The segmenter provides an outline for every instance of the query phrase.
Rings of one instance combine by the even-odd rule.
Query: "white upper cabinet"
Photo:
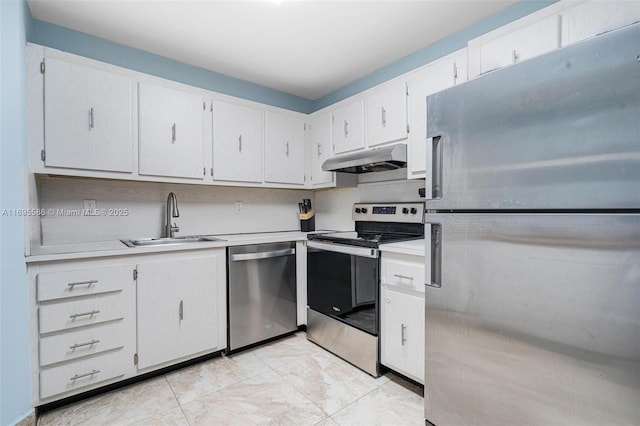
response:
[[[263,175],[264,112],[260,109],[215,99],[213,109],[213,180],[262,183]]]
[[[274,183],[305,185],[305,124],[301,115],[278,112],[267,110],[265,116],[265,182]]]
[[[333,149],[334,154],[338,154],[364,148],[365,144],[364,133],[364,105],[363,100],[358,100],[335,108],[331,114],[332,136]]]
[[[141,81],[138,86],[139,94],[139,171],[141,175],[182,178],[203,179],[204,175],[204,121],[205,105],[202,96],[172,89]]]
[[[559,48],[561,44],[561,16],[557,13],[527,24],[528,18],[518,22],[516,26],[507,26],[486,35],[470,41],[468,45],[469,51],[469,78],[528,59]]]
[[[367,95],[366,99],[367,145],[373,146],[389,142],[398,141],[406,138],[408,133],[407,124],[407,90],[406,83],[403,81],[388,85]]]
[[[563,25],[566,26],[567,44],[576,42],[636,22],[640,21],[640,1],[593,1],[582,3],[567,10],[563,15]]]
[[[326,185],[334,182],[334,173],[330,172],[326,172],[322,170],[322,164],[332,155],[331,132],[331,116],[329,112],[325,112],[321,114],[314,116],[311,121],[310,128],[310,140],[309,147],[311,159],[311,182],[312,186]]]
[[[462,49],[426,65],[410,77],[408,82],[409,92],[409,115],[410,129],[407,158],[407,178],[425,178],[426,157],[431,154],[431,139],[427,139],[427,107],[426,100],[427,96],[453,86],[467,80],[467,49]]]
[[[133,172],[132,117],[132,80],[128,77],[48,57],[45,61],[44,114],[45,166],[102,171]]]

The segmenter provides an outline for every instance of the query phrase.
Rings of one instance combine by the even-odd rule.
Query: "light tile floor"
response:
[[[262,425],[268,424],[289,425],[424,425],[422,388],[406,381],[392,373],[375,379],[307,340],[305,333],[297,333],[281,340],[227,357],[218,357],[151,379],[44,413],[39,420],[39,425]]]

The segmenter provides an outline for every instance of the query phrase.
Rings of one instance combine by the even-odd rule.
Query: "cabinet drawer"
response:
[[[115,267],[93,268],[90,269],[43,273],[38,274],[37,279],[37,297],[38,301],[42,301],[79,296],[103,293],[113,291],[121,290],[126,282],[132,282],[132,273],[133,267],[129,266],[119,266]]]
[[[403,255],[392,253],[384,253],[381,262],[381,270],[382,284],[387,285],[393,285],[402,288],[417,291],[423,293],[424,289],[425,273],[424,258],[417,256]]]
[[[107,295],[45,305],[39,306],[39,330],[41,334],[109,321],[124,318],[126,304],[121,293]]]
[[[97,354],[105,351],[123,347],[125,343],[125,329],[123,320],[89,328],[41,338],[39,342],[39,352],[40,366],[44,366],[85,356]]]
[[[101,382],[125,375],[126,353],[123,349],[98,356],[80,360],[71,363],[40,371],[40,397],[44,399],[51,396],[65,392],[91,387]]]

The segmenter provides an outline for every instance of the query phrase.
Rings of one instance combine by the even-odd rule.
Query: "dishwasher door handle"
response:
[[[273,251],[253,253],[239,254],[234,254],[230,256],[230,261],[237,261],[256,260],[287,256],[296,254],[294,247],[289,249],[279,250]]]

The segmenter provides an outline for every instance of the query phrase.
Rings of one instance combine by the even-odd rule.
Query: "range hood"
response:
[[[360,174],[363,173],[388,171],[406,167],[407,158],[406,149],[406,144],[395,144],[395,145],[361,151],[349,154],[337,156],[330,158],[323,163],[322,168],[325,171],[329,171]]]

